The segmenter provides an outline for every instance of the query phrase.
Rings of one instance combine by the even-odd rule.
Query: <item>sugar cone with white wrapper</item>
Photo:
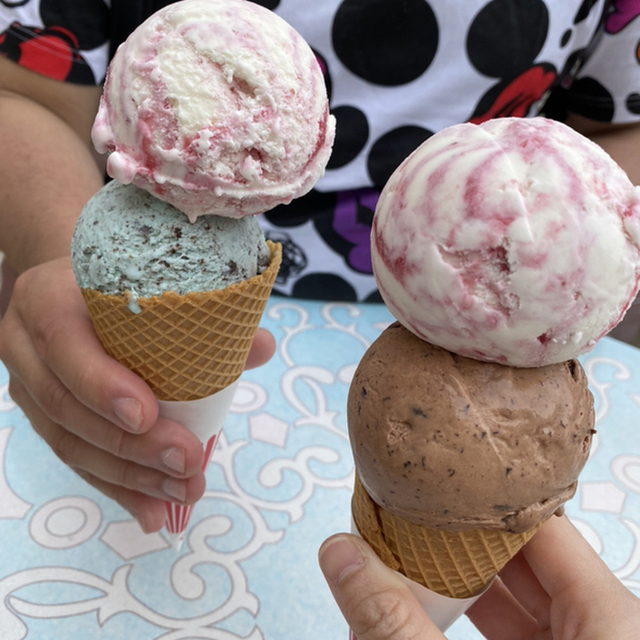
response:
[[[407,577],[401,570],[401,564],[388,547],[383,535],[379,530],[374,513],[376,509],[373,503],[364,490],[356,477],[356,483],[354,488],[358,495],[352,502],[352,514],[359,513],[360,530],[352,516],[351,532],[366,540],[376,553],[389,567],[394,569],[399,577],[404,581],[420,605],[438,629],[444,632],[482,596],[490,583],[486,587],[472,595],[464,597],[452,597],[425,586],[425,581],[421,578],[414,580]],[[434,554],[430,548],[426,554],[421,555],[419,562],[422,565],[426,559],[428,565],[434,558]],[[450,556],[449,552],[437,556],[437,562],[444,572],[444,564]],[[415,563],[416,554],[411,551],[405,554],[410,563]],[[456,575],[460,575],[460,564],[454,562]],[[350,630],[350,640],[358,640],[356,635]],[[452,593],[452,589],[446,588],[447,593]],[[475,575],[473,571],[466,575]],[[368,534],[361,534],[360,529]],[[372,531],[374,535],[367,535]],[[368,530],[367,525],[372,525]]]
[[[539,527],[575,493],[578,476],[588,456],[594,423],[593,401],[584,372],[577,361],[525,369],[483,362],[457,355],[418,338],[399,323],[394,323],[371,345],[360,362],[350,385],[347,409],[349,432],[357,470],[351,511],[356,531],[388,566],[410,580],[425,610],[443,630],[465,611],[505,565],[535,533]]]
[[[161,413],[192,428],[210,454],[232,400],[235,384],[243,371],[249,351],[281,262],[281,245],[268,242],[272,260],[265,272],[221,290],[181,295],[167,293],[157,297],[137,299],[140,313],[131,312],[129,297],[106,295],[91,289],[81,289],[97,334],[106,351],[118,361],[142,377],[150,386],[159,400]],[[167,527],[170,533],[180,536],[184,534],[191,508],[168,503]]]

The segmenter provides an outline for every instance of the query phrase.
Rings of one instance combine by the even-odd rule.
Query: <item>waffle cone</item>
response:
[[[132,313],[127,296],[106,295],[91,289],[83,289],[82,293],[97,334],[103,346],[111,356],[143,378],[150,386],[159,400],[186,401],[206,397],[227,387],[241,375],[255,334],[278,271],[282,255],[281,245],[267,241],[271,252],[271,264],[262,274],[220,290],[187,293],[182,295],[167,291],[162,296],[138,299],[140,313]]]
[[[379,507],[369,496],[356,475],[352,505],[352,514],[359,533],[386,565],[434,592],[453,598],[467,598],[480,593],[503,567],[535,533],[540,525],[524,533],[511,533],[504,531],[484,529],[453,531],[425,527],[411,523]]]

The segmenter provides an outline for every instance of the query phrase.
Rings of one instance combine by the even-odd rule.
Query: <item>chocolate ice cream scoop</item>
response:
[[[551,515],[575,493],[578,476],[588,457],[594,426],[593,400],[584,371],[577,360],[535,368],[515,368],[462,357],[419,339],[397,322],[384,331],[366,352],[353,378],[348,399],[349,432],[358,476],[369,495],[382,508],[417,525],[454,530],[485,528],[523,533]]]

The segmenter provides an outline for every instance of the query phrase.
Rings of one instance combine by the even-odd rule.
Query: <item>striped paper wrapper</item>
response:
[[[160,415],[180,423],[189,429],[198,438],[205,448],[205,452],[202,470],[205,471],[213,453],[218,438],[231,405],[239,380],[235,380],[231,385],[212,395],[204,398],[188,401],[159,401]],[[176,552],[180,549],[186,533],[194,505],[182,505],[167,501],[165,526]]]

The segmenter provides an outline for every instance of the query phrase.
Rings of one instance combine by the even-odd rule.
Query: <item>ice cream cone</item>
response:
[[[126,296],[105,295],[92,289],[83,289],[82,293],[98,337],[109,354],[144,379],[160,400],[183,401],[205,397],[225,388],[242,373],[254,336],[277,274],[281,258],[281,245],[268,242],[272,257],[270,266],[261,274],[223,289],[179,295],[169,292],[157,297],[141,298],[136,301],[140,308],[140,313],[133,313],[129,307],[130,299]]]
[[[523,533],[511,533],[506,531],[483,529],[451,531],[420,526],[407,521],[381,508],[370,498],[356,474],[352,504],[353,518],[359,534],[373,549],[386,565],[437,594],[458,599],[470,598],[483,591],[501,569],[536,532],[540,524]]]
[[[138,313],[132,311],[130,297],[106,295],[92,289],[83,289],[82,293],[98,337],[107,352],[146,381],[161,402],[161,409],[173,406],[172,418],[180,418],[175,412],[182,410],[176,405],[186,405],[228,389],[240,376],[244,368],[250,348],[276,277],[282,257],[281,245],[267,241],[271,252],[271,263],[263,273],[224,289],[180,295],[170,292],[158,297],[137,299]],[[216,416],[196,434],[204,444],[219,433],[224,416],[220,416],[220,407],[215,407]],[[180,533],[186,530],[188,514],[179,513],[168,503],[168,518],[179,524]],[[194,409],[192,403],[187,413]]]

